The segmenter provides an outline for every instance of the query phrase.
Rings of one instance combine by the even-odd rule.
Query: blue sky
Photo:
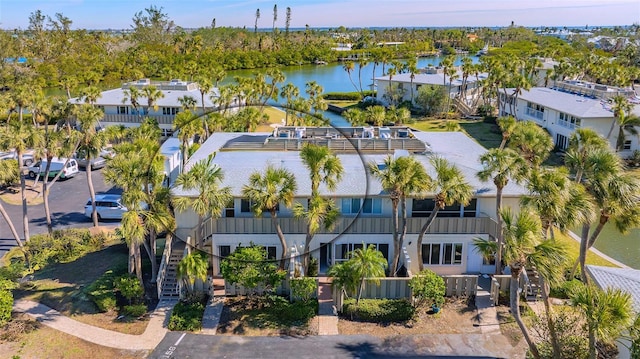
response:
[[[244,27],[253,28],[256,9],[260,9],[261,16],[257,27],[272,28],[274,3],[278,6],[277,27],[284,28],[286,7],[291,7],[291,27],[304,27],[307,23],[311,27],[369,27],[380,26],[395,27],[476,26],[507,26],[513,21],[520,26],[571,26],[628,25],[640,22],[640,0],[428,0],[292,0],[286,1],[238,0],[21,0],[0,0],[0,29],[27,28],[30,13],[39,9],[46,15],[61,13],[73,21],[72,28],[130,28],[134,14],[152,5],[162,8],[177,25],[184,27],[196,27],[209,26],[215,17],[217,26]]]

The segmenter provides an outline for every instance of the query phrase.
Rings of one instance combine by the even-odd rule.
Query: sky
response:
[[[507,26],[513,21],[516,25],[529,27],[548,26],[602,26],[629,25],[640,22],[640,0],[425,0],[291,0],[285,1],[240,0],[0,0],[0,29],[27,29],[29,15],[39,9],[45,15],[53,16],[58,12],[72,20],[72,28],[99,29],[131,29],[133,15],[152,5],[162,9],[176,25],[186,28],[210,26],[215,17],[217,26],[241,27],[254,28],[256,10],[260,9],[259,28],[271,28],[273,21],[273,7],[277,5],[277,16],[276,27],[284,29],[286,8],[291,7],[291,28],[302,28],[308,25],[313,28],[324,27],[376,27]]]

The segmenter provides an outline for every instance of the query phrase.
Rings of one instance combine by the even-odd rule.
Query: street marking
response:
[[[180,337],[176,342],[174,345],[174,346],[178,346],[179,344],[183,339],[186,335],[186,333],[183,333]]]

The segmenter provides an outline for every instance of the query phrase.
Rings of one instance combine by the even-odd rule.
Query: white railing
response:
[[[158,270],[157,279],[156,278],[158,300],[159,298],[160,300],[164,280],[170,256],[171,256],[172,240],[173,235],[167,235],[167,236],[160,266]]]
[[[525,111],[525,114],[539,120],[543,120],[543,118],[544,112],[527,107]]]

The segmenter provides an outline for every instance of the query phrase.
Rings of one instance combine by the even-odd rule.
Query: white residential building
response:
[[[214,254],[214,273],[219,273],[219,260],[234,251],[239,244],[246,245],[252,242],[266,247],[271,258],[282,257],[281,246],[268,214],[255,219],[249,202],[242,197],[242,189],[253,172],[263,172],[268,165],[285,168],[294,174],[298,187],[294,201],[305,206],[310,195],[309,172],[301,160],[299,151],[306,142],[328,146],[336,153],[344,167],[344,175],[334,192],[321,185],[321,194],[334,199],[343,214],[333,230],[320,230],[311,243],[311,255],[319,260],[321,274],[331,265],[346,260],[348,252],[365,245],[373,244],[389,259],[393,258],[392,209],[390,200],[378,181],[368,173],[367,166],[370,162],[382,165],[387,156],[413,156],[422,163],[430,174],[434,175],[429,161],[434,155],[445,158],[460,168],[475,191],[472,201],[466,207],[457,204],[441,210],[424,240],[422,260],[417,258],[417,237],[422,224],[433,208],[433,198],[407,200],[408,229],[401,258],[402,263],[411,271],[418,271],[418,259],[439,274],[492,273],[495,266],[483,262],[483,258],[473,250],[473,238],[488,238],[496,234],[497,226],[495,220],[496,190],[492,182],[481,182],[475,175],[482,168],[477,158],[487,150],[461,132],[412,132],[404,127],[308,128],[280,127],[272,133],[214,133],[189,160],[185,170],[216,152],[214,161],[224,172],[223,186],[229,186],[234,199],[223,212],[221,218],[210,218],[204,221],[204,250]],[[289,248],[293,251],[301,251],[305,240],[306,227],[304,220],[294,218],[291,209],[281,205],[277,214]],[[190,210],[176,214],[177,227],[176,236],[184,240],[191,236],[191,243],[199,243],[195,240],[200,234],[197,215]],[[504,205],[518,210],[520,198],[526,190],[522,187],[511,182],[504,190]],[[179,188],[172,188],[175,196],[196,196],[194,192],[186,192]]]
[[[518,95],[516,100],[513,89],[507,89],[508,96],[501,92],[501,103],[500,116],[512,115],[519,120],[528,120],[533,121],[548,131],[558,149],[566,149],[571,135],[577,128],[590,128],[607,138],[615,119],[609,99],[617,95],[628,96],[632,102],[638,102],[634,92],[629,89],[624,89],[580,81],[557,82],[554,88],[534,87],[529,90],[524,90]],[[640,149],[639,137],[628,134],[626,138],[621,156],[628,157],[635,149]],[[619,126],[615,125],[609,139],[611,146],[615,149]],[[635,105],[634,113],[640,116],[640,106]]]
[[[185,96],[192,97],[195,101],[195,113],[201,114],[203,99],[205,112],[217,110],[219,105],[214,99],[219,97],[218,89],[214,88],[203,96],[197,83],[184,81],[178,79],[162,82],[153,82],[148,79],[143,79],[133,82],[125,83],[119,88],[103,91],[95,103],[104,111],[104,117],[101,121],[102,126],[121,125],[128,127],[137,127],[146,118],[151,118],[156,120],[166,136],[173,132],[173,120],[176,114],[184,110],[179,100]],[[141,90],[150,86],[154,86],[165,95],[155,101],[156,108],[148,106],[148,99],[142,94],[137,100],[137,108],[132,105],[128,90],[132,87]],[[70,103],[83,103],[83,98],[72,98]],[[230,107],[237,107],[238,103],[235,99]]]

